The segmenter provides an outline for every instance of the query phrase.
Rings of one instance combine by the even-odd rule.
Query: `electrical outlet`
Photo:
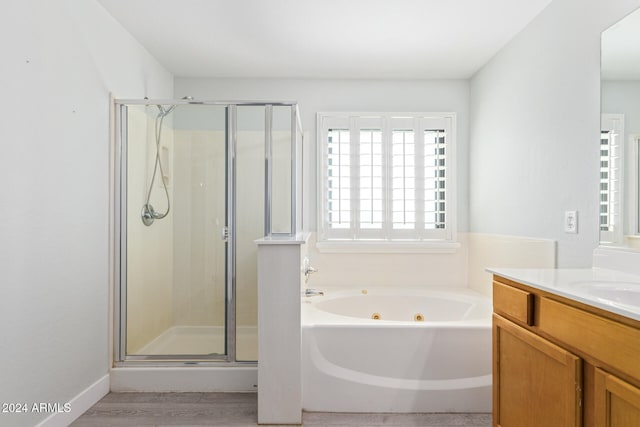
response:
[[[578,211],[566,211],[565,214],[564,227],[564,232],[569,233],[578,234]]]

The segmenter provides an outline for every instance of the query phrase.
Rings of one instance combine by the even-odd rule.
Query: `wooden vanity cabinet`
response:
[[[600,427],[640,427],[640,322],[545,292],[498,276],[494,276],[493,357],[493,425],[502,427],[575,426]]]

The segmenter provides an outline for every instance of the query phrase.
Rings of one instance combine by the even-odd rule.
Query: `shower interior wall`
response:
[[[138,142],[128,144],[128,166],[127,177],[128,181],[127,202],[127,279],[129,284],[127,295],[127,348],[130,353],[138,352],[143,346],[172,325],[174,316],[171,303],[173,267],[172,259],[173,255],[173,215],[169,216],[163,220],[154,222],[153,226],[147,228],[140,219],[140,211],[145,202],[155,157],[154,119],[145,108],[128,108],[127,126],[128,140]],[[166,202],[159,197],[164,195],[160,181],[157,180],[150,203],[156,207],[164,206]],[[166,125],[163,131],[163,145],[172,153],[173,138]],[[172,199],[173,186],[169,185],[169,195]]]
[[[173,173],[173,228],[174,244],[173,251],[173,325],[178,326],[210,326],[223,327],[225,320],[225,261],[224,246],[219,244],[220,229],[224,226],[225,216],[224,196],[209,194],[225,187],[224,169],[225,165],[224,148],[225,136],[224,131],[191,130],[174,128]]]
[[[224,194],[226,183],[226,139],[224,107],[216,107],[220,114],[205,116],[197,111],[180,107],[164,121],[161,142],[164,174],[172,206],[170,215],[147,228],[140,220],[140,210],[145,201],[155,159],[155,106],[129,108],[128,123],[128,172],[127,349],[129,354],[136,353],[169,328],[184,326],[205,326],[223,329],[225,324],[225,255],[220,232],[225,224],[226,206]],[[264,107],[241,107],[238,114],[236,169],[237,173],[236,210],[236,323],[239,334],[255,335],[257,324],[257,248],[253,240],[264,236]],[[283,166],[290,161],[290,123],[287,119],[287,110],[274,111],[274,129],[272,136],[274,171],[273,182],[279,189],[290,188],[290,175]],[[291,201],[286,190],[273,191],[274,212],[272,226],[274,230],[286,230]],[[166,204],[162,182],[157,178],[150,203],[158,210],[164,211]],[[245,360],[255,359],[251,338],[238,347],[238,358]]]

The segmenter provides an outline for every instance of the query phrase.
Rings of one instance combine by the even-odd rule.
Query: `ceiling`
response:
[[[402,79],[469,78],[531,21],[552,0],[125,0],[98,0],[155,58],[177,77],[260,78],[369,78]]]

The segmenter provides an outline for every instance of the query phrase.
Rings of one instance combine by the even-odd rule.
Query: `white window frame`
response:
[[[316,245],[321,252],[393,252],[448,253],[455,252],[460,246],[456,239],[457,222],[456,201],[456,113],[448,112],[391,113],[387,112],[319,112],[317,116],[318,202],[318,232]],[[392,141],[393,130],[413,129],[416,165],[424,165],[424,138],[425,130],[438,129],[445,130],[446,157],[445,220],[444,228],[427,229],[424,220],[424,183],[424,167],[415,167],[415,195],[422,194],[416,198],[415,215],[416,229],[392,229],[391,196]],[[359,226],[359,169],[355,165],[359,164],[360,129],[375,128],[379,127],[382,132],[383,179],[385,195],[383,199],[384,219],[382,229],[368,230]],[[343,229],[331,228],[329,224],[328,191],[328,131],[335,128],[348,130],[350,135],[349,164],[350,212],[344,214],[350,218],[350,227]],[[417,160],[422,155],[423,160]]]

